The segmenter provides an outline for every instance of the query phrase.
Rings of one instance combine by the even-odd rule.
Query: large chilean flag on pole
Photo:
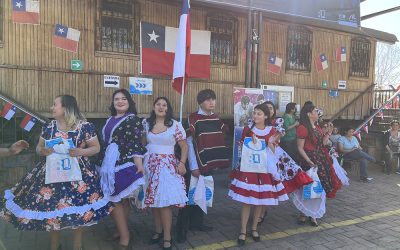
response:
[[[175,53],[173,73],[173,82],[172,87],[178,92],[182,94],[182,88],[184,84],[188,81],[190,60],[191,44],[191,36],[190,17],[189,13],[190,9],[190,0],[183,0],[182,11],[180,18],[178,37]]]

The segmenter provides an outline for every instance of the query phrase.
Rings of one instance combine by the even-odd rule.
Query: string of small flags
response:
[[[12,103],[11,102],[7,102],[5,106],[3,108],[0,114],[0,116],[6,119],[7,120],[11,120],[19,109]],[[34,117],[30,114],[23,112],[26,114],[25,115],[19,126],[23,129],[29,132],[35,125],[38,121],[38,119]]]

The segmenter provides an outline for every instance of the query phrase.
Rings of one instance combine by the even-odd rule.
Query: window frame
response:
[[[306,73],[311,73],[313,58],[312,59],[313,42],[313,32],[309,28],[302,26],[288,26],[287,32],[287,36],[286,55],[285,71],[292,71]],[[298,66],[291,66],[291,61],[289,57],[291,53],[290,52],[292,46],[296,46],[296,48],[302,47],[308,47],[308,56],[305,51],[301,54],[309,60],[306,62],[301,63],[305,65],[303,69]],[[291,43],[290,37],[298,37],[302,38],[303,37],[308,37],[304,44],[300,44],[300,39],[293,38],[293,41],[298,43]],[[304,51],[304,49],[295,49],[300,51]],[[296,55],[297,57],[300,55]]]
[[[4,41],[4,3],[5,1],[0,0],[0,48],[3,47]]]
[[[233,15],[228,13],[214,12],[208,12],[206,16],[206,30],[211,31],[210,46],[210,61],[212,65],[237,66],[238,62],[238,42],[239,22],[238,18]],[[213,42],[213,34],[220,36],[226,36],[230,35],[231,37],[232,48],[231,55],[227,57],[227,56],[219,58],[217,56],[217,60],[214,61],[212,50]],[[216,19],[220,21],[222,20],[227,22],[231,22],[232,26],[232,30],[231,34],[222,33],[218,33],[214,31],[212,31],[211,27],[212,19]]]
[[[123,0],[97,0],[97,6],[95,44],[94,46],[96,54],[101,55],[106,55],[129,56],[138,56],[140,53],[140,5],[139,1],[135,0],[129,0],[131,1]],[[131,33],[132,49],[131,47],[132,52],[126,51],[122,49],[124,51],[118,51],[118,48],[112,47],[112,49],[110,50],[103,49],[102,44],[103,43],[102,38],[103,19],[117,19],[122,22],[126,21],[131,22],[132,32]],[[104,14],[102,6],[103,6],[103,2],[108,2],[112,4],[119,4],[117,3],[127,4],[131,5],[132,9],[132,13],[130,16],[116,15],[112,13],[110,14]]]
[[[370,77],[370,69],[371,51],[372,47],[371,41],[363,37],[355,37],[351,39],[350,46],[350,54],[349,73],[349,77],[368,78]],[[362,60],[357,60],[353,57],[356,57],[354,56],[361,57],[362,57]],[[358,48],[357,54],[358,55],[355,55],[356,49],[360,46],[363,48]],[[354,68],[357,66],[363,69],[360,71],[359,68]],[[364,60],[365,57],[367,57],[367,60]],[[356,65],[353,63],[358,62]],[[363,46],[367,46],[364,49]],[[363,70],[365,70],[365,72],[361,72]],[[361,55],[359,54],[358,53],[362,53]]]

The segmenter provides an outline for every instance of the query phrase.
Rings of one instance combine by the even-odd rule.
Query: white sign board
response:
[[[103,81],[104,83],[104,87],[115,88],[120,88],[120,78],[119,76],[111,75],[104,75]]]
[[[266,100],[272,101],[275,105],[277,110],[277,116],[282,116],[284,113],[286,109],[286,105],[289,103],[294,101],[294,87],[292,86],[270,85],[261,85],[261,89],[265,91],[269,91],[271,93],[265,93],[264,95],[266,96]]]
[[[153,79],[149,78],[129,77],[130,94],[148,95],[152,95],[153,93]]]
[[[338,89],[346,89],[346,86],[347,84],[345,80],[339,80],[338,83]]]

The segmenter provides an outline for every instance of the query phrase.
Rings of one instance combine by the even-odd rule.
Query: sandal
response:
[[[162,232],[160,233],[155,232],[152,237],[149,241],[149,244],[158,244],[160,241],[162,237]]]
[[[257,231],[258,230],[251,230],[251,235],[253,239],[255,242],[259,242],[260,241],[260,237]],[[254,235],[254,233],[257,233],[257,236]]]
[[[318,227],[319,226],[316,219],[315,218],[311,218],[310,216],[310,222],[311,226]]]
[[[165,246],[164,244],[162,249],[165,250],[171,250],[172,248],[172,242],[171,244],[172,240],[173,239],[169,240],[164,240],[163,243],[166,244],[164,243],[169,243],[169,247],[165,247]]]
[[[297,219],[297,224],[300,225],[305,225],[306,221],[306,217],[304,215],[300,215]]]
[[[245,245],[246,237],[246,233],[240,233],[237,240],[238,245],[241,246]],[[244,238],[245,239],[241,239],[240,236],[242,236],[243,234]]]

